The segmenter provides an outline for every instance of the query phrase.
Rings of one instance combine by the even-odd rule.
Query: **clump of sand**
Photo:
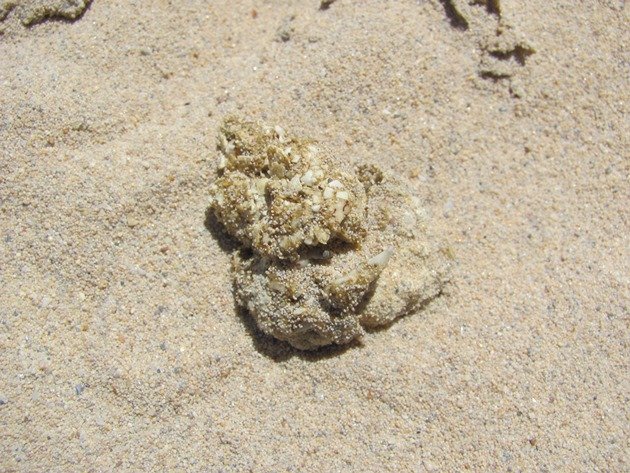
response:
[[[24,26],[29,26],[37,24],[50,19],[57,20],[74,20],[80,17],[88,7],[92,0],[5,0],[0,3],[0,21],[5,19],[13,10],[17,10],[17,14]]]
[[[363,336],[365,327],[379,327],[415,310],[440,292],[444,278],[443,270],[433,256],[425,237],[424,213],[418,202],[399,181],[376,166],[359,166],[355,172],[334,158],[334,153],[313,141],[290,136],[281,128],[230,118],[222,124],[219,134],[220,174],[211,189],[211,208],[228,233],[240,241],[243,248],[234,255],[233,264],[236,300],[253,316],[261,330],[300,349],[312,349],[331,344],[344,344]]]

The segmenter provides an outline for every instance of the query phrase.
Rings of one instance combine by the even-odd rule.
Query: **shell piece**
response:
[[[376,166],[359,166],[355,172],[341,168],[323,146],[293,137],[280,127],[271,127],[230,118],[224,122],[219,133],[218,146],[224,158],[224,167],[211,188],[211,208],[229,233],[240,241],[244,248],[233,255],[234,292],[237,302],[247,309],[263,332],[301,349],[312,349],[331,344],[344,344],[363,336],[365,328],[382,326],[421,307],[427,301],[439,294],[446,278],[446,267],[438,252],[432,250],[425,229],[424,212],[415,197],[396,179]]]

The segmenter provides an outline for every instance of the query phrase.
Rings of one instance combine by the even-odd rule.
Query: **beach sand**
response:
[[[630,234],[629,9],[623,0],[581,1],[339,0],[320,10],[320,1],[85,1],[0,1],[0,156],[0,471],[489,471],[627,471],[630,467],[630,317]],[[250,318],[234,307],[229,258],[234,246],[208,224],[209,187],[217,172],[217,126],[229,113],[261,120],[325,143],[350,163],[375,163],[411,182],[452,260],[451,279],[442,296],[423,309],[365,337],[361,344],[304,353],[259,334]],[[87,4],[66,16],[40,6],[65,4]]]

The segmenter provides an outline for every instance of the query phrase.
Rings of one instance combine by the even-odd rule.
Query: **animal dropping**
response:
[[[438,252],[432,251],[428,243],[425,213],[415,199],[399,180],[375,165],[362,165],[353,170],[318,142],[289,135],[283,128],[229,117],[221,125],[218,136],[219,161],[218,175],[211,188],[211,210],[228,233],[239,241],[242,247],[233,256],[234,293],[237,302],[249,312],[262,332],[306,350],[332,344],[344,344],[362,337],[366,329],[387,325],[397,318],[412,312],[440,293],[445,279],[445,271]]]

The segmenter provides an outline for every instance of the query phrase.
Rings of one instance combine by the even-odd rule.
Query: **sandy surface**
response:
[[[52,15],[27,28],[22,18],[44,1],[21,0],[0,25],[0,471],[14,471],[458,471],[626,471],[630,468],[629,241],[629,9],[622,0],[489,2],[487,7],[459,0],[378,1],[340,0],[320,11],[318,1],[95,1],[75,20]],[[379,164],[411,180],[455,259],[448,291],[429,307],[365,338],[363,345],[306,355],[262,336],[235,310],[229,279],[229,247],[204,225],[209,186],[216,169],[215,135],[218,124],[229,112],[273,122],[340,148],[340,159]]]

